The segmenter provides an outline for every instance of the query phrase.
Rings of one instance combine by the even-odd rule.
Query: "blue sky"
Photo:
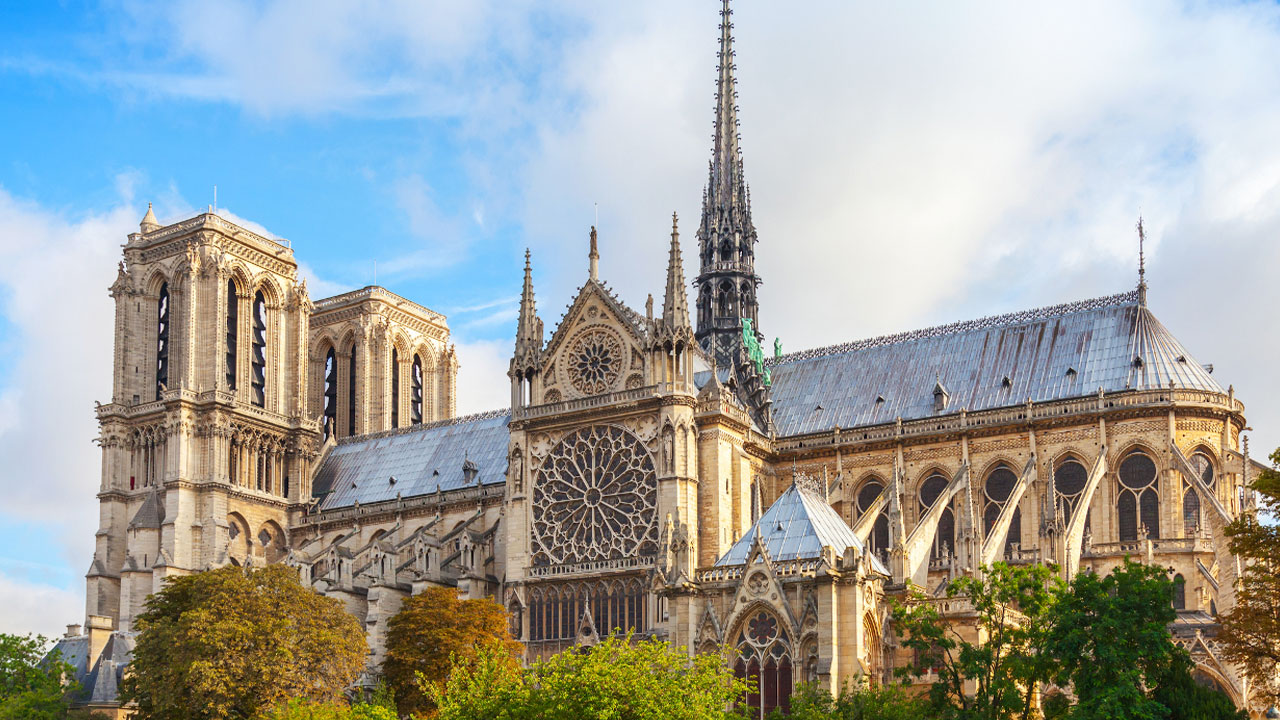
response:
[[[635,308],[661,292],[671,211],[679,211],[688,260],[710,146],[718,1],[661,0],[639,3],[377,0],[359,5],[331,0],[120,1],[0,4],[0,468],[0,603],[9,608],[0,629],[56,631],[83,614],[83,574],[92,551],[99,463],[91,402],[109,399],[110,285],[123,240],[152,201],[162,222],[176,221],[210,205],[216,184],[220,211],[291,240],[314,298],[370,283],[376,260],[380,284],[448,315],[462,364],[459,407],[464,413],[501,406],[524,248],[532,248],[540,312],[552,327],[586,274],[587,230],[599,212],[602,276]],[[743,147],[760,237],[762,328],[792,350],[1128,290],[1136,280],[1136,216],[1146,217],[1152,306],[1164,323],[1248,405],[1256,456],[1280,443],[1277,317],[1280,289],[1268,275],[1280,261],[1280,10],[1270,2],[1086,2],[1047,7],[1015,2],[905,4],[737,0],[735,17]]]

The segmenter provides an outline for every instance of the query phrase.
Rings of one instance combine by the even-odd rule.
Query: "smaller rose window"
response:
[[[775,618],[767,613],[762,612],[750,620],[748,626],[748,635],[755,644],[763,646],[773,639],[777,636],[777,622]]]
[[[614,385],[620,375],[622,362],[622,346],[616,335],[604,329],[597,329],[583,334],[577,338],[569,354],[568,367],[570,381],[577,390],[587,395],[598,394],[606,391]]]

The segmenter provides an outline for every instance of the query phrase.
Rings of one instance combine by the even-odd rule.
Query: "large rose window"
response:
[[[549,452],[539,469],[533,491],[533,565],[572,564],[657,554],[656,498],[656,474],[652,456],[636,437],[621,427],[601,425],[582,429],[567,436]]]
[[[577,390],[585,395],[592,395],[602,393],[610,389],[616,382],[623,368],[624,356],[622,343],[614,333],[602,328],[585,332],[577,337],[573,343],[567,357],[569,378],[571,383]]]

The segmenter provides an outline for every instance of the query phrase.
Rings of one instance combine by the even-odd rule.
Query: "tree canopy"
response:
[[[927,716],[927,706],[925,700],[915,696],[900,684],[873,686],[864,683],[853,688],[845,687],[835,696],[816,685],[806,683],[799,686],[791,698],[790,720],[918,720]]]
[[[685,650],[654,639],[633,642],[633,637],[613,637],[592,648],[560,653],[525,670],[506,661],[506,650],[494,642],[483,646],[472,663],[456,663],[443,689],[433,690],[441,720],[576,720],[583,718],[617,719],[712,720],[742,716],[732,705],[749,689],[747,683],[733,676],[720,653],[689,656]]]
[[[249,719],[295,697],[320,702],[339,700],[364,667],[367,650],[361,625],[337,600],[324,597],[301,584],[295,571],[281,564],[259,569],[228,567],[168,580],[162,590],[148,598],[145,610],[136,618],[137,639],[129,672],[123,683],[122,700],[135,703],[139,720]]]
[[[383,669],[384,680],[393,691],[400,714],[429,713],[435,708],[431,693],[418,679],[423,677],[427,686],[442,687],[455,663],[466,663],[474,659],[477,647],[493,641],[503,648],[509,662],[516,663],[523,647],[509,635],[507,613],[503,607],[490,599],[460,599],[455,588],[433,587],[406,599],[399,612],[387,622],[386,653]]]
[[[1239,665],[1253,684],[1255,699],[1271,705],[1280,705],[1280,601],[1280,526],[1260,520],[1256,513],[1244,513],[1227,527],[1226,533],[1231,540],[1231,550],[1244,559],[1244,569],[1237,585],[1234,605],[1220,616],[1221,628],[1217,638],[1221,644],[1225,658]],[[1280,472],[1273,468],[1280,465],[1280,448],[1270,456],[1274,467],[1263,472],[1251,487],[1258,492],[1263,511],[1272,518],[1280,517]]]
[[[1075,720],[1138,720],[1161,718],[1196,718],[1200,720],[1228,720],[1238,716],[1227,697],[1195,684],[1188,654],[1173,643],[1168,625],[1176,616],[1170,602],[1172,587],[1165,570],[1127,561],[1105,577],[1083,571],[1067,584],[1056,578],[1052,566],[1009,566],[999,562],[978,576],[959,578],[948,588],[948,599],[964,599],[972,608],[972,622],[959,624],[941,614],[938,602],[920,595],[893,609],[895,629],[915,657],[905,674],[920,678],[934,670],[938,675],[928,694],[929,717],[998,720],[1027,720],[1039,715],[1033,699],[1037,691],[1055,686],[1071,688],[1074,701],[1056,691],[1045,700],[1045,716]]]
[[[46,657],[51,642],[42,636],[0,634],[0,720],[53,720],[66,717],[69,705],[67,696],[77,688],[73,685],[64,685],[63,678],[69,677],[74,670],[56,656]]]

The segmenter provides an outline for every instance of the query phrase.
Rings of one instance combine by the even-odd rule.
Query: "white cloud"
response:
[[[22,634],[33,633],[55,638],[63,634],[68,624],[83,624],[86,597],[83,593],[47,585],[26,582],[0,573],[0,606],[5,609],[0,615],[0,633]]]
[[[460,365],[457,382],[457,414],[462,415],[509,407],[511,394],[509,381],[506,375],[510,354],[511,342],[500,340],[479,340],[475,341],[458,341],[457,348]]]
[[[100,485],[100,452],[94,445],[97,429],[92,400],[111,401],[113,306],[106,289],[113,282],[122,238],[137,227],[138,211],[123,204],[101,213],[71,218],[17,199],[0,188],[0,311],[12,332],[16,356],[0,390],[0,405],[15,422],[0,424],[0,457],[5,458],[0,480],[6,494],[0,522],[7,524],[38,518],[55,542],[52,547],[42,538],[8,552],[23,552],[34,562],[87,567],[98,519],[93,497]],[[49,612],[38,629],[46,631],[83,615],[82,596],[68,617],[54,616],[69,608],[62,593],[42,585],[29,585],[0,572],[0,601],[7,626]],[[10,594],[30,592],[30,599],[11,598]]]

